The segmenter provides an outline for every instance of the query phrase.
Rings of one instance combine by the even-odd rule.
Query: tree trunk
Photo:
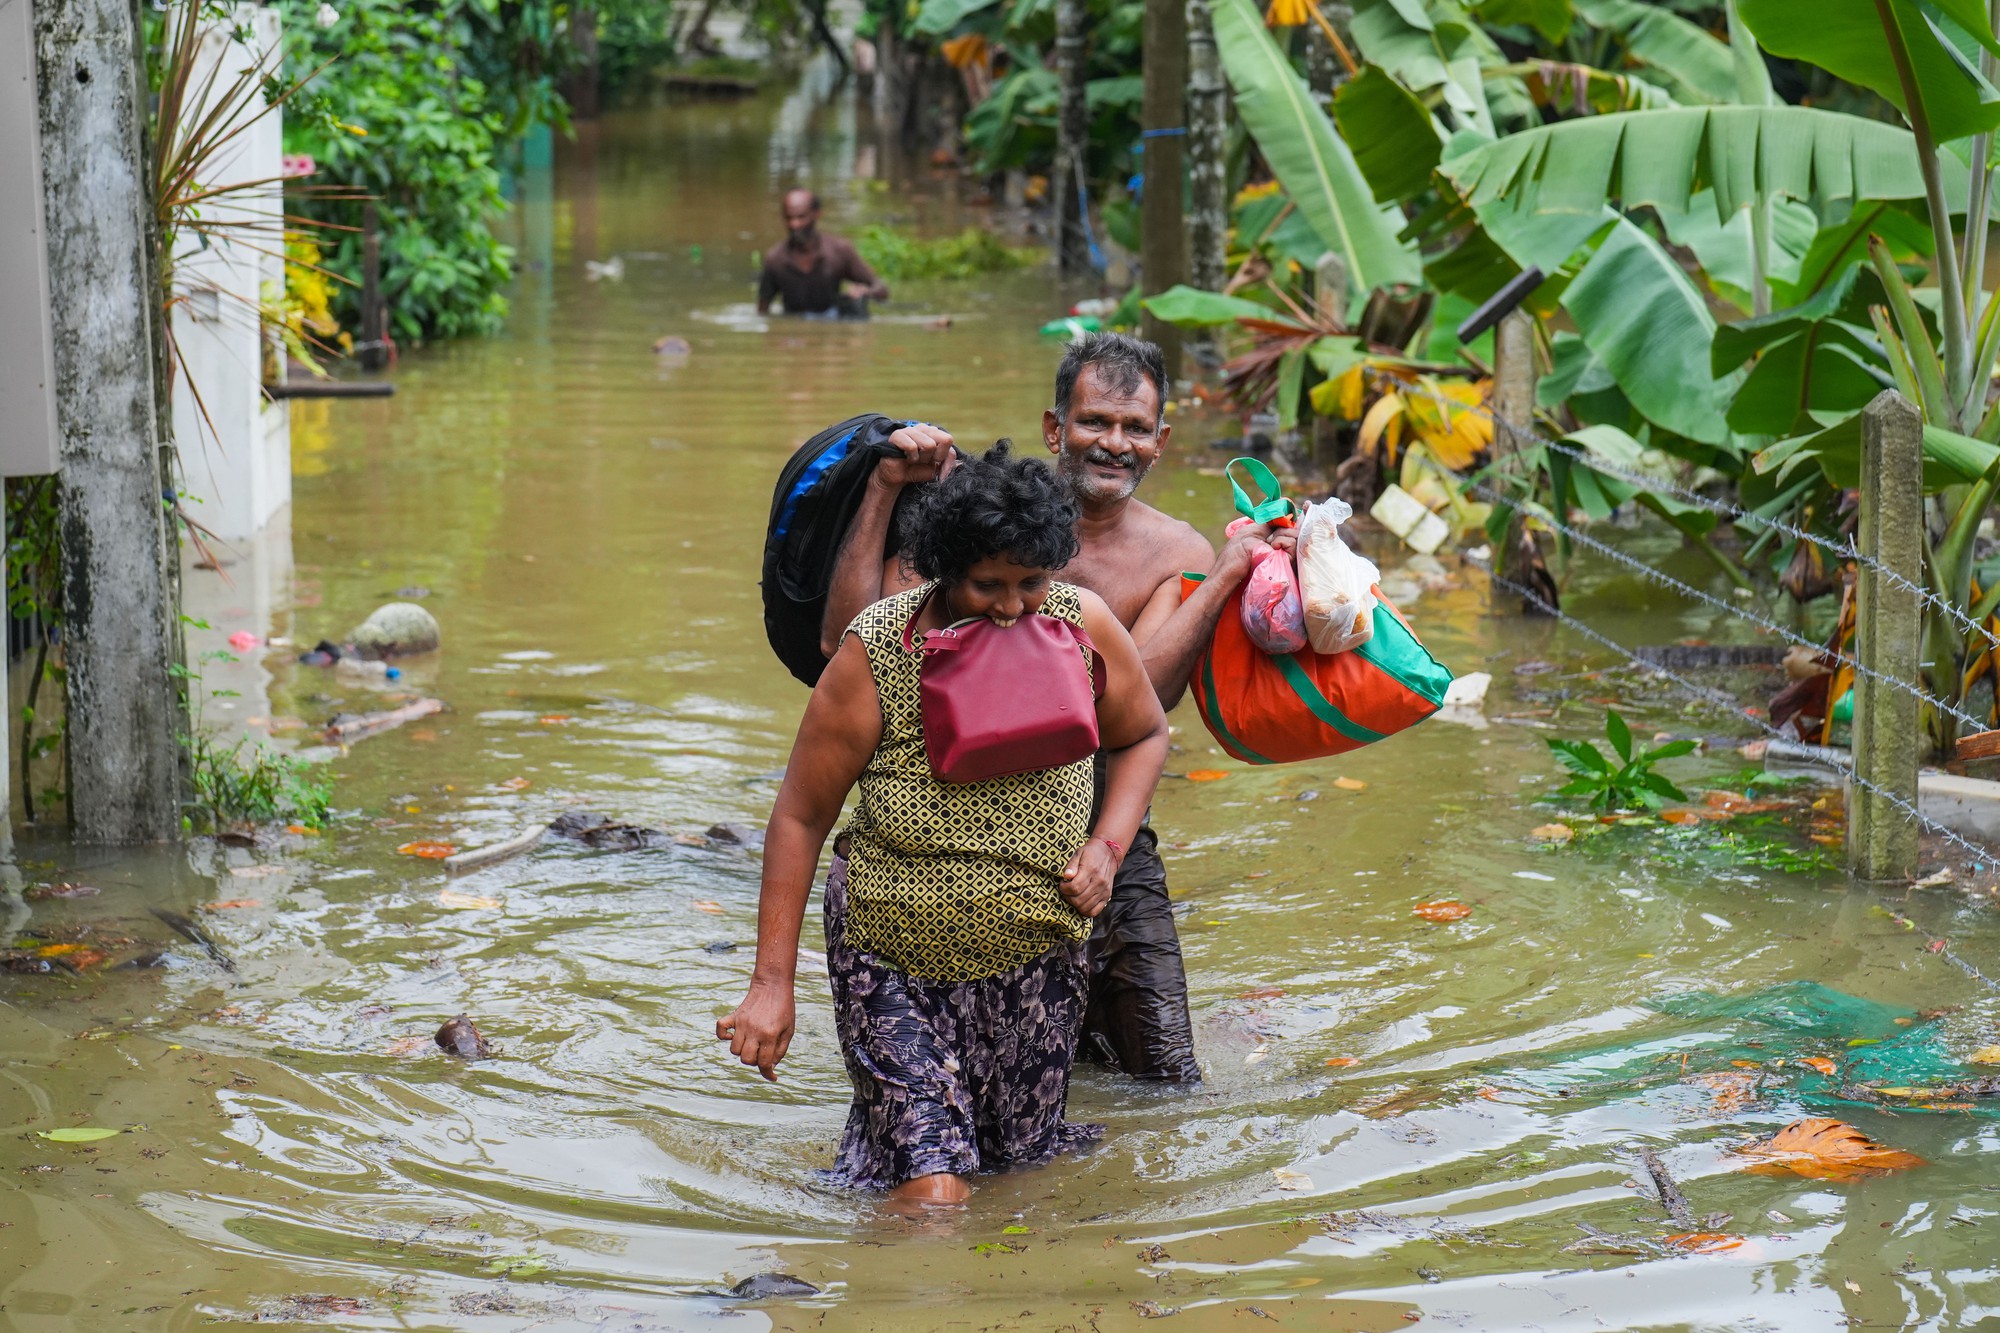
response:
[[[1188,50],[1185,0],[1146,0],[1143,36],[1143,95],[1142,108],[1144,185],[1141,210],[1143,285],[1146,295],[1155,295],[1184,281],[1187,270],[1183,188],[1186,139],[1186,110]],[[1145,337],[1161,346],[1171,378],[1180,378],[1181,331],[1147,314],[1142,326]]]
[[[1228,209],[1226,169],[1228,92],[1213,33],[1209,0],[1186,0],[1188,42],[1187,149],[1191,204],[1188,220],[1189,279],[1192,286],[1209,291],[1220,291],[1227,281],[1226,257]]]
[[[1067,277],[1093,271],[1085,222],[1088,201],[1084,186],[1089,173],[1086,158],[1089,123],[1086,89],[1087,67],[1085,40],[1086,0],[1056,0],[1055,64],[1059,86],[1058,139],[1049,195],[1054,216],[1054,241],[1059,272]]]
[[[153,249],[150,197],[142,153],[146,125],[135,5],[128,0],[35,0],[34,17],[54,334],[60,457],[59,524],[62,544],[71,818],[79,841],[120,844],[171,841],[180,831],[181,745],[187,717],[174,672],[176,554],[162,494],[165,453],[156,384],[162,304]]]
[[[569,22],[569,38],[576,55],[576,65],[564,76],[563,91],[573,117],[579,120],[594,120],[600,113],[600,77],[597,14],[594,6],[579,4],[572,9]]]

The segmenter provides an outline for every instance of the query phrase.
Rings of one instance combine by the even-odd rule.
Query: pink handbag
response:
[[[1095,700],[1104,689],[1105,668],[1092,640],[1079,625],[1036,612],[1004,628],[982,616],[923,633],[920,675],[920,708],[929,765],[939,781],[961,784],[1062,766],[1091,756],[1100,746]],[[904,648],[913,649],[913,628],[924,607],[922,602],[903,631]]]

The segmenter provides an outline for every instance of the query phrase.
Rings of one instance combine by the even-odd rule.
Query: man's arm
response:
[[[1202,583],[1183,602],[1178,573],[1161,584],[1133,624],[1131,632],[1162,709],[1172,709],[1181,699],[1196,661],[1212,640],[1214,629],[1232,593],[1246,580],[1254,551],[1269,537],[1268,527],[1251,524],[1229,539],[1218,557],[1198,534],[1187,543],[1181,559],[1188,572],[1206,574]]]
[[[862,294],[873,300],[886,301],[890,299],[890,292],[886,283],[859,254],[851,242],[846,242],[845,267],[845,276],[848,281],[864,288]]]
[[[821,629],[821,652],[830,659],[834,655],[849,624],[863,608],[918,581],[904,574],[897,559],[883,559],[896,504],[905,485],[933,480],[948,470],[953,453],[952,436],[938,428],[918,423],[895,432],[889,437],[901,456],[880,459],[842,542],[831,581]]]
[[[757,304],[757,310],[760,315],[768,315],[772,303],[779,293],[779,288],[771,268],[770,259],[766,257],[760,276]]]

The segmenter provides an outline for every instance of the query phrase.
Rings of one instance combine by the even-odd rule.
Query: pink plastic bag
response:
[[[1303,605],[1291,552],[1266,545],[1253,559],[1251,570],[1246,580],[1241,607],[1241,622],[1253,644],[1268,655],[1280,655],[1298,652],[1308,644]]]

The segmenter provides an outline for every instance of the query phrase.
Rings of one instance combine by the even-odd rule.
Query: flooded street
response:
[[[1035,330],[1069,304],[1042,269],[982,281],[899,283],[887,318],[859,326],[756,320],[747,306],[785,184],[818,186],[830,231],[891,219],[941,233],[979,218],[927,174],[891,193],[852,99],[799,94],[616,112],[525,175],[509,225],[524,267],[504,335],[404,354],[393,399],[296,403],[290,537],[188,578],[201,649],[244,627],[291,640],[238,667],[207,715],[309,743],[328,716],[422,693],[449,706],[338,758],[327,833],[148,857],[17,843],[20,883],[84,882],[97,897],[1,902],[11,933],[47,940],[72,925],[180,951],[170,967],[0,976],[0,1323],[17,1330],[175,1329],[261,1319],[323,1329],[1127,1329],[1171,1313],[1169,1328],[1747,1329],[1971,1328],[2000,1318],[2000,1116],[1835,1104],[1799,1063],[1927,1042],[1956,1055],[1993,1043],[2000,998],[1924,941],[2000,976],[2000,924],[1955,891],[1853,888],[1802,831],[1618,826],[1565,847],[1535,841],[1560,778],[1543,737],[1599,735],[1609,700],[1635,727],[1740,742],[1753,734],[1637,678],[1583,638],[1488,611],[1483,576],[1452,561],[1425,575],[1381,545],[1386,583],[1441,661],[1496,677],[1481,719],[1439,720],[1342,759],[1256,770],[1226,759],[1185,704],[1154,810],[1187,949],[1204,1086],[1164,1090],[1079,1067],[1070,1115],[1109,1127],[1097,1150],[1032,1172],[982,1180],[964,1212],[914,1223],[823,1183],[849,1098],[821,972],[801,970],[799,1035],[774,1087],[734,1063],[712,1035],[752,967],[759,857],[712,826],[763,826],[805,697],[764,643],[756,574],[773,479],[795,445],[829,422],[871,409],[942,423],[965,445],[1037,437],[1058,350]],[[1731,1148],[1805,1115],[1835,1115],[1929,1165],[1847,1184],[1746,1172]],[[390,682],[298,665],[295,654],[395,599],[418,597],[442,622],[445,648]],[[608,853],[563,840],[459,878],[395,848],[422,839],[478,847],[575,808],[689,836],[664,850]],[[1230,515],[1220,419],[1188,414],[1142,496],[1216,534]],[[1618,580],[1580,585],[1570,608],[1627,643],[1711,634],[1704,615]],[[1744,761],[1723,743],[1668,768],[1685,787],[1742,789]],[[1650,1146],[1673,1172],[1698,1224],[1666,1222],[1635,1153]],[[463,1012],[494,1042],[495,1058],[463,1064],[430,1042],[440,1023]],[[739,1302],[730,1286],[770,1272],[803,1279],[819,1294]],[[149,904],[199,919],[233,970],[166,930]],[[1687,1231],[1742,1238],[1711,1253],[1678,1253],[1651,1243]],[[52,1143],[35,1132],[84,1124],[127,1131],[89,1144]],[[1449,925],[1411,911],[1440,898],[1473,908]],[[583,261],[617,258],[623,279],[588,281]],[[1701,559],[1646,537],[1687,578]]]

